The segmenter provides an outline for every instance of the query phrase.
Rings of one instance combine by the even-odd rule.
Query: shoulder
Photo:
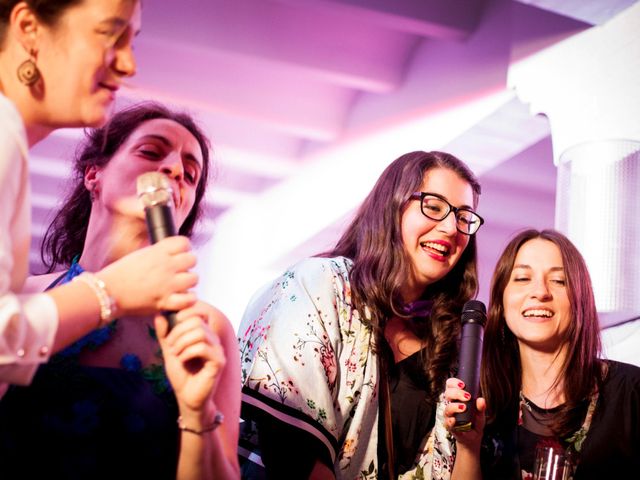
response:
[[[3,125],[0,129],[0,152],[2,155],[1,161],[7,157],[20,156],[26,158],[28,151],[28,147],[24,125],[22,120],[16,108],[10,100],[0,94],[0,125]]]
[[[344,257],[310,257],[298,262],[288,269],[285,275],[292,273],[299,278],[308,279],[322,279],[338,277],[348,282],[348,277],[353,263],[348,259]]]
[[[640,392],[640,367],[630,364],[611,360],[607,360],[608,370],[607,376],[604,383],[617,389],[622,387],[631,388],[639,392]]]

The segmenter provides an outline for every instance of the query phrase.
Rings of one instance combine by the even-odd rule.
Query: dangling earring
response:
[[[37,67],[33,53],[32,51],[30,54],[30,58],[26,60],[18,67],[17,74],[18,78],[20,82],[29,87],[33,86],[34,84],[38,82],[41,77],[40,71]]]

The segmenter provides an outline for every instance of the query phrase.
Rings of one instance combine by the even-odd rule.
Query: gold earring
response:
[[[20,82],[29,87],[33,86],[41,77],[40,71],[35,63],[33,54],[32,52],[30,58],[26,60],[18,67],[17,74],[18,78]]]

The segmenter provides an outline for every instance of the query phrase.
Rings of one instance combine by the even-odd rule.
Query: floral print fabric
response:
[[[254,296],[246,311],[239,329],[243,390],[243,402],[267,412],[278,420],[311,433],[326,446],[334,463],[336,479],[378,478],[377,450],[378,444],[378,401],[379,369],[373,346],[373,330],[362,321],[367,309],[362,312],[352,306],[349,276],[351,261],[342,257],[330,258],[310,258],[299,263]],[[442,425],[443,406],[439,405],[434,433],[425,442],[414,471],[403,475],[402,479],[417,478],[448,479],[453,455],[453,448]]]

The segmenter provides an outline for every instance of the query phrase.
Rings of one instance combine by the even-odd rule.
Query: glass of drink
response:
[[[536,449],[536,455],[534,465],[533,480],[572,480],[574,473],[575,465],[571,454],[557,447],[549,446],[538,446]]]

